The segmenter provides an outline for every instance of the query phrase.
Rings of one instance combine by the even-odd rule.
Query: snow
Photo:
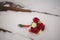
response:
[[[14,33],[7,33],[1,32],[0,34],[2,34],[0,37],[1,40],[20,40],[20,39],[23,40],[30,40],[30,38],[33,38],[34,40],[38,40],[36,39],[41,40],[39,39],[44,40],[46,39],[47,40],[49,39],[50,40],[54,39],[58,38],[60,36],[56,36],[59,34],[59,29],[60,23],[59,22],[60,18],[59,20],[60,17],[52,16],[43,14],[35,13],[30,13],[16,12],[8,11],[6,12],[0,12],[0,28],[2,28],[12,31]],[[43,23],[44,23],[46,27],[44,32],[42,33],[44,34],[38,35],[32,34],[27,31],[29,29],[23,28],[21,28],[17,25],[20,24],[31,24],[33,17],[39,17]],[[3,37],[3,35],[4,35],[4,36]],[[3,39],[3,38],[4,38],[5,39]],[[51,39],[51,38],[52,38],[53,39]],[[56,38],[55,38],[55,37],[56,37]]]

